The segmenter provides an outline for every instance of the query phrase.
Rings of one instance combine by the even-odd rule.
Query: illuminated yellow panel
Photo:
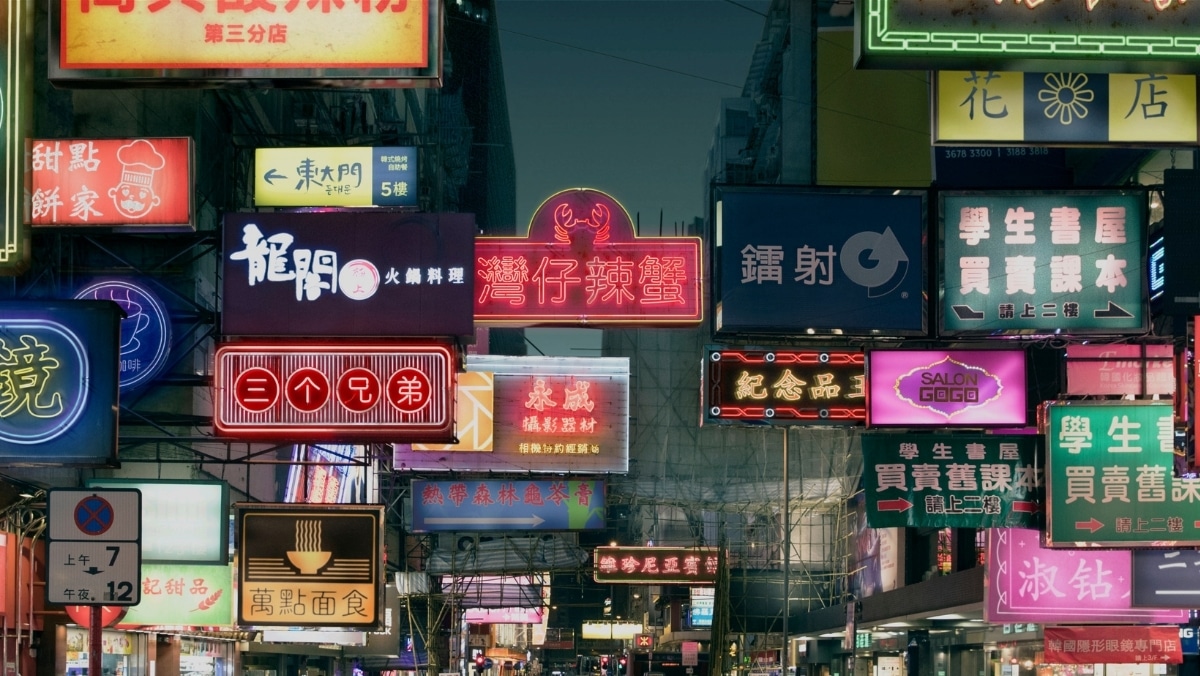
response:
[[[1197,102],[1196,79],[1194,75],[1181,75],[1109,74],[1109,140],[1115,142],[1154,142],[1193,143],[1197,141]]]
[[[461,441],[457,444],[423,444],[415,443],[411,446],[414,451],[458,451],[465,452],[476,451],[489,452],[493,451],[494,409],[494,374],[489,372],[465,372],[458,375],[456,413],[456,435]]]
[[[255,173],[255,205],[262,206],[372,206],[372,147],[344,147],[337,148],[256,148]]]
[[[986,71],[938,71],[937,76],[936,126],[935,140],[940,142],[953,141],[1022,141],[1024,131],[1023,73]]]

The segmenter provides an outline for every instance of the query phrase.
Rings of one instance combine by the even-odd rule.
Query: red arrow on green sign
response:
[[[1031,501],[1012,501],[1012,511],[1016,512],[1033,513],[1040,511],[1040,506],[1038,503]]]
[[[897,499],[883,500],[877,501],[877,509],[880,511],[893,511],[902,512],[906,511],[912,507],[914,504],[902,498],[895,498]]]
[[[1093,517],[1087,521],[1078,521],[1074,524],[1076,529],[1085,529],[1094,534],[1098,530],[1104,527],[1103,523]]]

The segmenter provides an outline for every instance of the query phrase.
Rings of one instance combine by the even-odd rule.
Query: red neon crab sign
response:
[[[624,325],[635,324],[680,325],[699,324],[703,318],[701,289],[703,273],[699,237],[637,238],[629,215],[617,201],[601,191],[573,188],[553,195],[538,208],[531,220],[528,237],[479,237],[475,239],[476,273],[475,322],[511,325]]]

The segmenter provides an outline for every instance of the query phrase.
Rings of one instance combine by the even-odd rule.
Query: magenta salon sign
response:
[[[1026,424],[1026,380],[1024,350],[873,350],[867,356],[868,426],[930,426],[947,427],[1022,426]]]

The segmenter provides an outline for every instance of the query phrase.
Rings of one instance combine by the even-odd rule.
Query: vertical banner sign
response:
[[[1195,75],[1100,73],[981,71],[939,71],[934,82],[935,116],[934,143],[1027,143],[1052,145],[1069,144],[1195,144],[1197,140],[1197,92]]]
[[[332,147],[328,148],[256,148],[255,153],[255,188],[254,199],[256,206],[418,206],[419,187],[417,181],[417,149],[413,147]]]
[[[31,210],[29,222],[34,226],[125,226],[138,229],[192,230],[192,143],[190,138],[145,138],[139,139],[69,139],[33,140],[30,161],[31,187]]]
[[[0,84],[0,153],[3,157],[2,176],[4,188],[0,192],[0,276],[21,274],[29,265],[31,253],[30,235],[25,212],[26,144],[33,94],[32,90],[34,2],[30,0],[11,0],[0,7],[0,25],[7,27],[4,36],[3,67],[4,77]]]
[[[384,507],[379,505],[310,506],[283,504],[244,503],[236,505],[239,540],[237,625],[333,627],[357,628],[379,626],[383,615],[383,576],[380,570],[382,560]]]
[[[1143,264],[1147,201],[1144,192],[1107,192],[1017,193],[944,193],[942,197],[942,296],[941,329],[945,334],[995,333],[1036,330],[1051,333],[1137,333],[1145,330],[1146,277]]]
[[[713,260],[717,275],[714,290],[715,330],[722,334],[754,333],[795,334],[811,330],[869,335],[925,335],[927,328],[925,269],[926,194],[907,191],[817,191],[809,189],[746,188],[721,188],[715,197],[717,230]]]
[[[1179,629],[1173,626],[1167,627],[1133,626],[1122,625],[1118,626],[1044,627],[1045,662],[1053,664],[1181,664],[1183,660]]]
[[[1200,479],[1184,479],[1174,476],[1174,431],[1173,406],[1168,402],[1050,402],[1045,405],[1048,480],[1046,546],[1055,547],[1101,546],[1110,547],[1175,547],[1200,545],[1200,520],[1197,516],[1197,505],[1200,501]]]
[[[1130,602],[1131,552],[1127,550],[1075,549],[1068,550],[1046,549],[1040,545],[1041,530],[1021,528],[997,528],[988,530],[984,620],[996,623],[1020,622],[1055,623],[1085,622],[1092,623],[1178,623],[1187,621],[1189,611],[1185,609],[1155,609],[1132,607]]]
[[[50,301],[0,301],[0,465],[33,464],[93,466],[110,464],[116,457],[117,428],[118,362],[117,343],[120,333],[121,310],[114,302],[91,300]]]
[[[865,354],[857,351],[843,351],[731,348],[709,346],[705,351],[702,405],[704,423],[739,422],[793,424],[861,424],[866,421]]]
[[[476,481],[434,481],[414,480],[412,485],[413,503],[413,530],[419,532],[468,530],[473,531],[512,530],[593,530],[605,527],[605,482],[601,480],[537,481],[482,480]]]
[[[874,528],[905,526],[927,528],[959,527],[974,528],[1012,527],[1036,527],[1040,525],[1042,477],[1036,458],[1037,437],[1033,435],[982,435],[888,434],[863,434],[864,479],[868,524]]]
[[[632,220],[622,205],[605,193],[587,188],[558,192],[542,203],[533,216],[527,237],[482,237],[476,239],[475,321],[487,324],[516,325],[648,325],[659,326],[696,325],[703,320],[701,288],[704,276],[699,237],[637,237]]]

